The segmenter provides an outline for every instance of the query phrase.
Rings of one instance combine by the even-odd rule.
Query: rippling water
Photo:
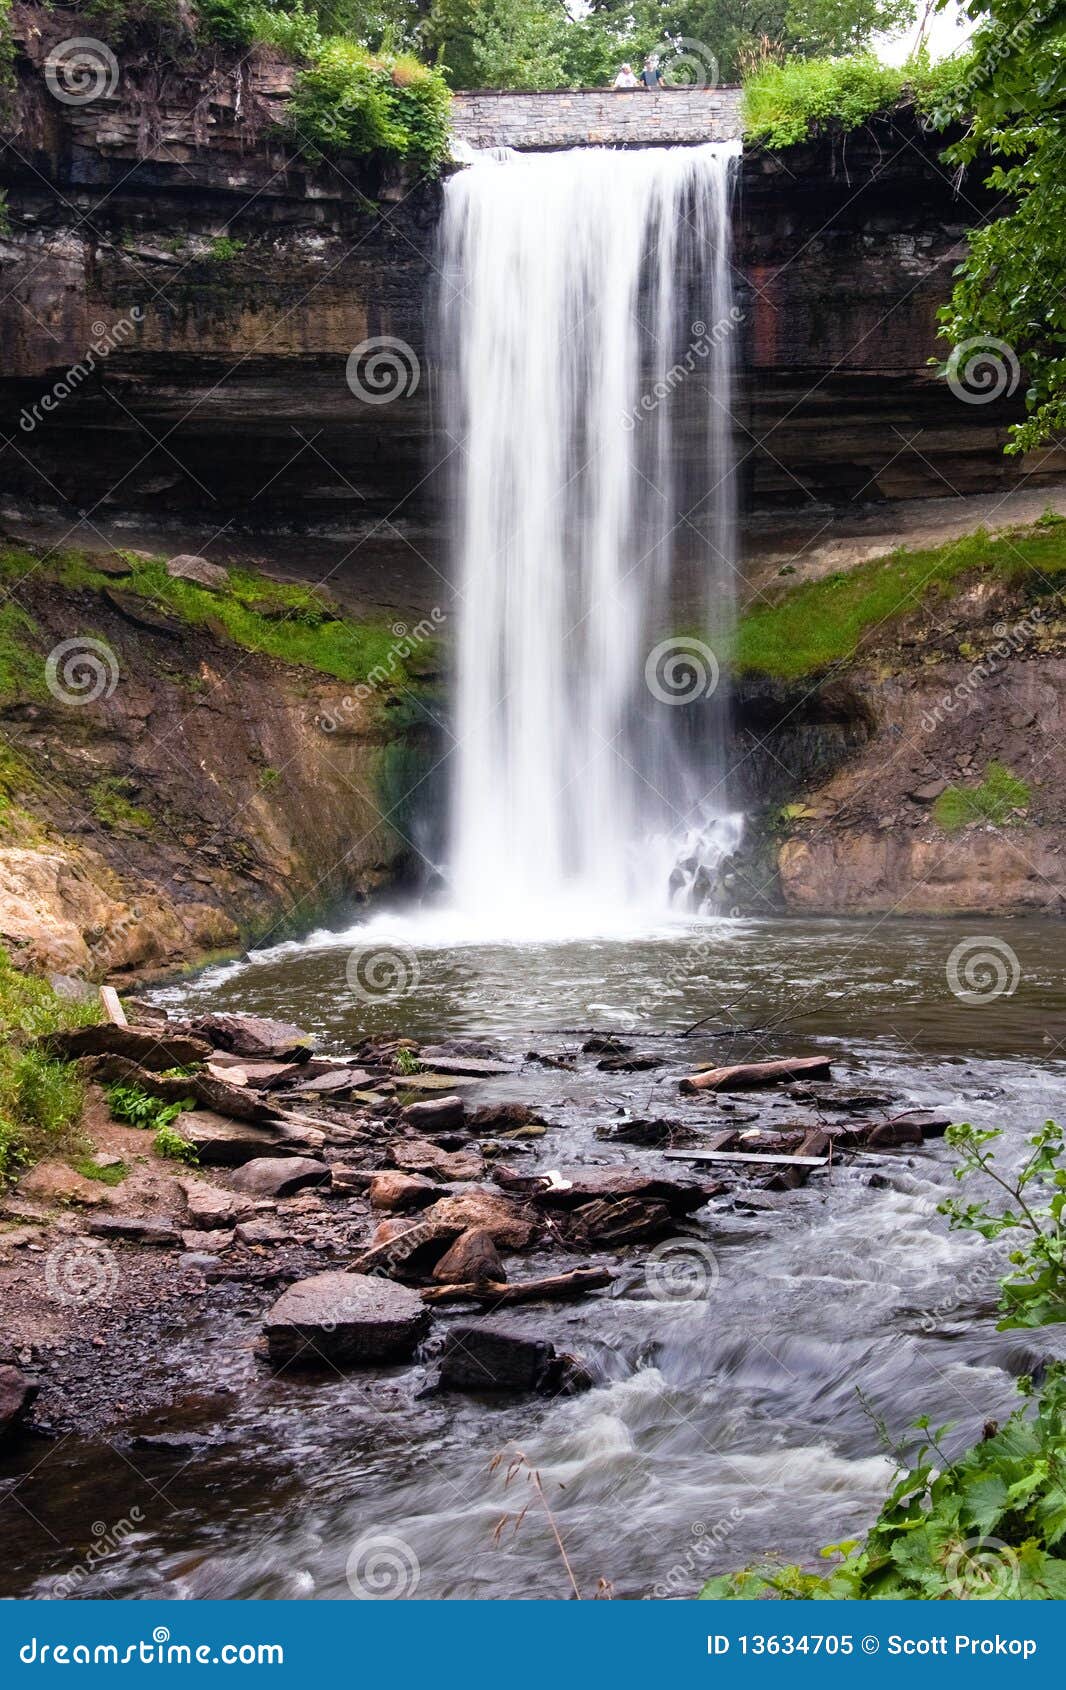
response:
[[[948,1232],[935,1207],[952,1185],[950,1150],[936,1142],[919,1150],[856,1157],[764,1214],[712,1205],[690,1229],[718,1264],[709,1296],[672,1304],[650,1294],[639,1249],[621,1260],[612,1294],[576,1305],[512,1310],[506,1323],[586,1356],[600,1381],[590,1393],[565,1401],[420,1398],[423,1365],[323,1380],[273,1379],[251,1355],[258,1314],[176,1340],[174,1364],[200,1352],[206,1385],[234,1384],[235,1406],[187,1411],[188,1445],[147,1450],[64,1443],[21,1493],[60,1541],[58,1547],[13,1512],[6,1589],[43,1592],[73,1562],[69,1542],[141,1505],[144,1521],[83,1585],[81,1594],[349,1598],[370,1565],[408,1597],[565,1597],[567,1578],[537,1499],[518,1530],[493,1528],[531,1499],[528,1481],[489,1467],[496,1452],[521,1450],[538,1468],[584,1596],[606,1579],[618,1597],[693,1595],[704,1577],[771,1550],[810,1560],[820,1546],[861,1530],[876,1510],[890,1472],[872,1416],[901,1436],[919,1413],[955,1423],[958,1443],[1013,1405],[1012,1379],[1046,1352],[1045,1337],[994,1333],[995,1255],[988,1245]],[[1066,999],[1061,976],[1061,928],[1048,923],[744,922],[675,929],[642,940],[517,948],[438,941],[413,945],[418,981],[402,998],[361,998],[349,987],[351,953],[412,942],[418,928],[383,915],[370,928],[321,935],[160,991],[166,1003],[281,1013],[315,1029],[329,1047],[387,1027],[412,1035],[488,1034],[509,1052],[578,1050],[577,1028],[626,1026],[669,1058],[669,1077],[526,1069],[482,1095],[537,1098],[557,1128],[537,1150],[543,1166],[605,1155],[594,1130],[624,1110],[709,1118],[716,1104],[678,1101],[673,1080],[682,1061],[828,1050],[840,1079],[886,1082],[906,1098],[1021,1135],[1062,1108]],[[951,957],[976,938],[1017,959],[1000,996],[961,1002],[946,982]],[[772,1125],[781,1101],[765,1094],[741,1105]],[[677,1034],[707,1015],[714,1033]],[[628,1150],[634,1164],[655,1166],[652,1152]]]

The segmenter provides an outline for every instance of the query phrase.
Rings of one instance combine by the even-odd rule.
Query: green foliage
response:
[[[797,58],[765,63],[744,82],[744,124],[746,137],[774,150],[797,144],[828,127],[848,133],[875,116],[910,104],[926,114],[942,107],[948,89],[953,89],[964,72],[960,61],[947,61],[932,66],[923,54],[900,67],[884,65],[869,53],[843,58]]]
[[[51,1150],[66,1154],[75,1142],[83,1101],[82,1087],[74,1066],[45,1056],[29,1043],[59,1029],[93,1023],[100,1017],[97,1004],[61,998],[46,981],[15,970],[6,951],[0,947],[0,1185],[16,1176],[20,1169]]]
[[[153,1142],[155,1150],[163,1158],[178,1161],[188,1165],[197,1165],[199,1160],[197,1149],[170,1126],[164,1123],[159,1127],[154,1136]]]
[[[1006,372],[1004,386],[1017,385],[1020,364],[1026,372],[1026,420],[1012,428],[1007,452],[1027,452],[1051,440],[1066,426],[1066,302],[1061,283],[1066,270],[1066,13],[1061,6],[1034,6],[1031,0],[966,0],[964,8],[980,25],[972,41],[971,74],[942,114],[968,120],[967,134],[946,155],[951,162],[965,167],[990,153],[995,162],[987,181],[1010,207],[1008,214],[971,232],[968,257],[959,268],[951,303],[941,311],[942,336],[955,348],[992,341]]]
[[[400,1047],[395,1052],[393,1064],[395,1071],[402,1075],[412,1075],[422,1071],[422,1063],[414,1052],[404,1047]]]
[[[1030,790],[1026,783],[1017,778],[1002,764],[994,760],[987,765],[984,781],[973,787],[949,786],[934,803],[933,818],[938,825],[948,831],[954,831],[978,822],[988,822],[1002,827],[1013,819],[1015,812],[1026,807],[1030,799]]]
[[[864,636],[871,632],[887,638],[894,620],[932,595],[948,591],[956,580],[969,573],[998,577],[1021,589],[1057,590],[1057,580],[1066,568],[1066,543],[1063,526],[1039,525],[990,539],[982,530],[935,549],[912,552],[900,550],[887,557],[871,560],[852,570],[786,589],[774,605],[761,605],[741,615],[734,636],[734,665],[739,670],[754,670],[788,679],[817,672],[832,663],[854,657]]]
[[[236,257],[245,250],[247,243],[241,240],[221,235],[213,240],[207,257],[210,262],[224,263]]]
[[[423,65],[411,55],[375,55],[354,42],[337,38],[326,40],[296,81],[287,119],[296,136],[317,150],[359,155],[381,154],[408,160],[425,175],[435,174],[448,151],[450,94],[441,72]]]
[[[700,1594],[705,1599],[771,1598],[812,1600],[1064,1599],[1066,1586],[1066,1367],[1050,1366],[1033,1412],[1028,1405],[1019,1408],[1000,1430],[993,1431],[954,1462],[947,1462],[939,1446],[946,1427],[932,1433],[919,1449],[914,1466],[901,1473],[865,1541],[835,1545],[821,1552],[833,1564],[821,1575],[796,1566],[761,1566],[711,1580]],[[1030,1381],[1022,1381],[1023,1395],[1032,1396]],[[919,1420],[918,1429],[928,1434],[928,1420]]]
[[[127,795],[130,783],[123,777],[106,776],[94,782],[89,791],[90,803],[94,814],[106,827],[120,831],[147,832],[154,826],[154,819],[148,811],[133,804]]]
[[[160,1131],[169,1126],[183,1110],[195,1107],[194,1100],[190,1099],[169,1103],[148,1093],[135,1083],[116,1083],[106,1088],[105,1093],[111,1113],[114,1119],[140,1129]]]
[[[995,1148],[1003,1136],[999,1130],[979,1129],[967,1123],[952,1126],[945,1137],[962,1154],[954,1176],[960,1181],[975,1178],[993,1182],[1008,1199],[995,1209],[986,1200],[949,1199],[940,1205],[940,1212],[949,1216],[952,1228],[972,1231],[991,1241],[1007,1235],[1013,1245],[1009,1258],[1013,1270],[1001,1282],[1000,1329],[1031,1328],[1066,1322],[1066,1237],[1063,1230],[1063,1210],[1066,1205],[1066,1167],[1062,1128],[1050,1120],[1027,1141],[1031,1151],[1018,1172],[1009,1175],[997,1168]]]
[[[0,607],[0,705],[32,701],[45,696],[44,673],[44,659],[30,642],[37,633],[36,623],[18,604],[9,603]]]

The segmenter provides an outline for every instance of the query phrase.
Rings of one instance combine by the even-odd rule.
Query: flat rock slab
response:
[[[471,1228],[487,1231],[498,1248],[525,1249],[531,1244],[539,1229],[538,1219],[529,1210],[509,1197],[484,1189],[476,1189],[442,1199],[424,1212],[423,1222],[450,1230],[453,1238]]]
[[[178,1230],[168,1223],[155,1218],[121,1217],[103,1217],[94,1219],[89,1224],[89,1232],[95,1237],[169,1247],[178,1245],[181,1241]]]
[[[308,1129],[294,1133],[231,1118],[209,1110],[193,1110],[182,1113],[174,1123],[176,1131],[196,1148],[200,1163],[205,1166],[238,1167],[256,1158],[290,1158],[302,1150],[317,1150],[325,1141],[325,1135]]]
[[[39,1384],[25,1376],[15,1365],[0,1365],[0,1442],[22,1424],[39,1391]]]
[[[686,1215],[703,1206],[711,1193],[703,1182],[668,1178],[639,1172],[626,1167],[565,1167],[557,1171],[556,1181],[548,1188],[534,1184],[529,1194],[539,1206],[566,1209],[573,1209],[596,1200],[636,1200],[665,1206],[671,1214]]]
[[[226,1012],[213,1012],[193,1019],[186,1023],[194,1033],[209,1040],[212,1045],[237,1056],[278,1061],[304,1061],[311,1055],[314,1037],[299,1027],[270,1018]]]
[[[185,580],[213,591],[225,591],[229,584],[228,570],[196,554],[178,554],[168,560],[166,566],[167,573],[171,578]]]
[[[305,1081],[300,1081],[294,1089],[301,1095],[316,1095],[349,1094],[356,1090],[372,1087],[374,1083],[374,1076],[364,1070],[353,1069],[345,1070],[341,1069],[325,1073]]]
[[[445,1056],[430,1057],[429,1052],[423,1051],[422,1058],[434,1074],[489,1078],[514,1072],[513,1065],[500,1061],[477,1057]]]
[[[331,1177],[329,1166],[309,1158],[295,1157],[269,1157],[250,1160],[237,1170],[232,1177],[234,1186],[237,1190],[261,1197],[279,1197],[290,1196],[310,1187],[329,1185]]]
[[[39,1041],[39,1046],[50,1054],[65,1059],[112,1054],[124,1056],[150,1070],[157,1071],[204,1062],[211,1055],[211,1045],[205,1040],[189,1035],[171,1033],[160,1027],[122,1026],[108,1021],[102,1024],[51,1033]]]
[[[683,1093],[751,1089],[804,1079],[827,1079],[831,1077],[830,1059],[826,1057],[808,1057],[739,1064],[702,1070],[681,1080],[680,1089]]]
[[[263,1325],[269,1353],[274,1362],[313,1366],[326,1362],[338,1366],[357,1366],[401,1360],[410,1357],[429,1326],[429,1314],[417,1293],[386,1278],[333,1270],[293,1284],[271,1308]]]
[[[398,1167],[410,1172],[433,1175],[444,1181],[467,1181],[479,1179],[485,1172],[484,1159],[478,1149],[448,1151],[426,1139],[396,1140],[388,1148],[392,1159]]]
[[[239,1224],[236,1229],[236,1239],[247,1246],[270,1247],[285,1244],[290,1236],[283,1227],[274,1221],[263,1219]]]

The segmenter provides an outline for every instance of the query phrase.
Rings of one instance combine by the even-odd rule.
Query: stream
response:
[[[952,1424],[951,1449],[1014,1406],[1013,1379],[1047,1355],[1055,1337],[995,1333],[996,1250],[948,1228],[935,1207],[954,1188],[952,1152],[940,1139],[917,1149],[858,1154],[762,1209],[720,1196],[683,1227],[710,1267],[689,1296],[660,1298],[645,1273],[647,1245],[620,1253],[611,1290],[581,1303],[507,1310],[506,1325],[582,1355],[594,1371],[595,1388],[566,1400],[424,1396],[426,1362],[338,1377],[274,1377],[252,1351],[259,1324],[236,1310],[179,1337],[161,1364],[199,1370],[203,1386],[165,1420],[163,1437],[40,1446],[0,1464],[0,1487],[47,1455],[48,1487],[20,1486],[23,1512],[9,1511],[0,1592],[45,1597],[71,1566],[71,1545],[106,1538],[108,1551],[75,1595],[350,1599],[353,1595],[565,1599],[571,1587],[545,1511],[523,1468],[506,1484],[507,1457],[519,1451],[536,1467],[583,1598],[605,1587],[618,1599],[694,1596],[705,1577],[770,1552],[812,1563],[820,1546],[859,1533],[875,1515],[891,1474],[875,1418],[898,1440],[920,1413]],[[487,1039],[519,1064],[529,1051],[575,1059],[572,1071],[529,1063],[467,1095],[535,1102],[552,1128],[520,1162],[526,1168],[618,1159],[687,1172],[646,1148],[605,1146],[595,1131],[630,1115],[779,1124],[796,1105],[773,1092],[722,1100],[677,1098],[676,1077],[689,1063],[826,1052],[840,1081],[890,1088],[900,1108],[920,1105],[1007,1130],[1011,1148],[1062,1105],[1066,1008],[1058,926],[1045,921],[727,921],[665,925],[648,935],[545,945],[460,944],[445,923],[381,915],[367,928],[317,934],[157,990],[166,1008],[231,1008],[283,1016],[315,1031],[326,1051],[386,1029],[425,1040],[460,1034]],[[662,1071],[603,1074],[579,1048],[594,1027],[665,1058]],[[418,978],[403,995],[366,994],[356,957],[391,946]],[[679,1031],[710,1014],[709,1027],[682,1039]]]

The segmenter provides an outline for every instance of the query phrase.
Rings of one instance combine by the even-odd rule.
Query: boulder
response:
[[[204,1039],[169,1032],[160,1027],[122,1026],[109,1021],[96,1025],[54,1032],[38,1041],[40,1047],[51,1055],[70,1060],[83,1056],[121,1055],[149,1070],[156,1071],[203,1062],[210,1056],[211,1047]]]
[[[488,1391],[536,1391],[554,1393],[564,1386],[569,1391],[591,1383],[591,1379],[579,1377],[584,1370],[574,1357],[558,1355],[552,1343],[507,1330],[490,1320],[455,1325],[448,1331],[441,1354],[438,1387],[443,1390]]]
[[[483,1175],[485,1166],[483,1157],[477,1148],[450,1152],[425,1139],[398,1140],[390,1146],[390,1156],[397,1166],[407,1171],[432,1175],[442,1180],[459,1182],[477,1179]]]
[[[178,554],[168,560],[166,566],[167,573],[171,578],[185,580],[213,591],[225,591],[230,583],[227,569],[195,554]]]
[[[238,1056],[283,1062],[292,1061],[301,1062],[310,1058],[314,1037],[296,1026],[269,1018],[228,1012],[213,1012],[193,1019],[188,1024],[195,1033],[208,1040],[218,1049]]]
[[[525,1249],[532,1243],[539,1229],[538,1219],[527,1208],[510,1198],[483,1188],[476,1188],[467,1192],[442,1199],[424,1212],[424,1221],[450,1230],[453,1238],[470,1229],[485,1230],[497,1246],[513,1249]]]
[[[285,1229],[276,1222],[266,1219],[258,1219],[239,1224],[236,1229],[236,1237],[240,1243],[250,1246],[275,1246],[287,1243],[289,1236]]]
[[[439,1222],[428,1222],[423,1215],[417,1220],[399,1217],[382,1222],[375,1230],[369,1247],[358,1255],[351,1265],[355,1271],[367,1274],[414,1276],[430,1271],[461,1229]]]
[[[541,1185],[536,1175],[530,1178],[530,1195],[539,1206],[573,1209],[595,1200],[616,1200],[632,1199],[664,1205],[672,1215],[686,1215],[703,1206],[711,1195],[708,1186],[701,1181],[679,1180],[639,1172],[629,1167],[615,1166],[598,1168],[581,1166],[560,1168],[551,1186]]]
[[[457,1095],[425,1100],[408,1105],[403,1111],[403,1118],[411,1127],[420,1131],[435,1131],[446,1132],[464,1125],[466,1113],[466,1107],[463,1099]]]
[[[14,1365],[0,1364],[0,1442],[15,1431],[23,1422],[39,1391],[39,1385],[27,1377]]]
[[[387,1170],[372,1176],[369,1185],[369,1198],[372,1208],[395,1212],[402,1212],[426,1207],[440,1196],[440,1188],[434,1182],[421,1176]]]
[[[521,1127],[537,1120],[534,1110],[528,1105],[516,1101],[481,1105],[469,1112],[466,1123],[473,1132],[480,1133],[484,1131],[495,1132]]]
[[[235,1236],[234,1230],[196,1230],[190,1229],[181,1231],[181,1241],[185,1251],[194,1253],[222,1251],[232,1246]]]
[[[305,1157],[260,1157],[249,1161],[236,1170],[231,1179],[236,1190],[262,1197],[280,1197],[293,1195],[307,1188],[330,1184],[330,1169],[326,1164]]]
[[[373,1364],[409,1358],[428,1328],[429,1315],[418,1294],[385,1278],[333,1270],[293,1284],[268,1312],[264,1325],[269,1354],[275,1362],[311,1366],[326,1362],[338,1366]]]
[[[235,1223],[250,1217],[255,1212],[250,1201],[202,1181],[183,1179],[178,1182],[184,1196],[187,1217],[191,1225],[198,1230],[232,1227]]]
[[[480,1283],[485,1281],[504,1282],[507,1276],[491,1234],[483,1228],[471,1228],[461,1234],[446,1252],[433,1271],[433,1279],[441,1283],[460,1284]]]

